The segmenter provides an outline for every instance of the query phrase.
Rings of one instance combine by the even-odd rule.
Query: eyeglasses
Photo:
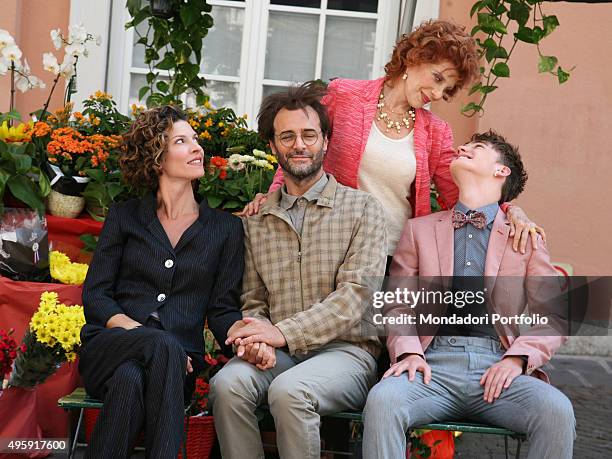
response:
[[[297,139],[298,135],[301,137],[303,143],[307,146],[311,146],[315,144],[318,140],[319,135],[318,131],[314,130],[305,130],[300,133],[302,134],[297,134],[291,131],[284,132],[279,135],[274,135],[279,139],[281,144],[286,147],[293,147]]]

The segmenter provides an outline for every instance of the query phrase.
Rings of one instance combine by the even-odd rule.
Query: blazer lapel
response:
[[[454,267],[454,232],[451,219],[452,213],[449,211],[441,212],[440,217],[436,223],[435,228],[435,234],[440,270],[440,275],[446,277],[450,277],[453,275]]]
[[[510,228],[505,215],[501,208],[498,212],[494,221],[487,249],[485,264],[485,269],[484,273],[486,286],[490,295],[492,295],[500,265],[506,249]]]
[[[154,237],[167,249],[172,250],[170,242],[165,231],[156,214],[157,201],[154,193],[150,192],[143,196],[139,208],[140,219],[143,224]]]

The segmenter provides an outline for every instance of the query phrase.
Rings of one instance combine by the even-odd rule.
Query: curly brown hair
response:
[[[502,188],[500,203],[509,202],[516,198],[524,189],[528,176],[521,158],[518,147],[511,144],[501,135],[492,130],[482,133],[477,133],[472,136],[470,142],[480,142],[489,144],[499,155],[499,161],[510,169],[511,173],[506,178]]]
[[[124,152],[119,162],[123,177],[126,183],[136,188],[146,188],[150,190],[157,188],[159,180],[161,158],[167,147],[167,134],[175,122],[180,120],[187,121],[187,115],[177,106],[165,105],[141,112],[131,125],[127,133],[123,135]]]
[[[430,20],[423,23],[411,33],[402,35],[401,39],[397,42],[392,54],[391,60],[385,65],[386,81],[393,80],[405,73],[407,67],[428,63],[438,63],[444,60],[450,61],[456,69],[458,74],[457,84],[446,93],[447,97],[452,97],[459,90],[479,77],[479,62],[480,56],[474,38],[466,32],[465,27],[443,20]]]

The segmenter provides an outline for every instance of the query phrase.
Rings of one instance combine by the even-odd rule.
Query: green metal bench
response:
[[[509,455],[509,446],[508,437],[517,440],[516,459],[520,457],[521,444],[525,439],[525,435],[504,428],[488,425],[465,422],[445,422],[443,423],[432,423],[419,426],[413,429],[441,430],[446,431],[457,431],[467,433],[472,433],[496,435],[504,436],[506,458],[508,459]],[[96,408],[102,408],[103,402],[87,395],[84,388],[77,388],[70,394],[63,397],[58,400],[58,406],[66,410],[70,410],[79,409],[79,416],[77,425],[73,434],[71,431],[69,459],[73,457],[77,444],[77,436],[81,426],[85,409]],[[326,418],[348,420],[351,424],[351,428],[352,432],[356,432],[358,428],[362,423],[362,413],[358,412],[342,412],[327,416]],[[259,420],[270,415],[266,407],[262,407],[257,410]]]

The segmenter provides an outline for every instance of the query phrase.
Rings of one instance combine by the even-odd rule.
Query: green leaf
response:
[[[156,106],[161,105],[163,100],[163,95],[159,93],[152,93],[146,100],[146,106],[150,108]]]
[[[491,70],[491,71],[495,76],[502,77],[509,77],[510,75],[510,70],[507,64],[503,62],[498,62]]]
[[[533,34],[532,35],[534,42],[535,43],[539,43],[544,36],[544,31],[541,27],[537,26],[535,26],[533,30]]]
[[[492,49],[496,49],[498,45],[497,44],[491,37],[488,37],[483,43],[483,47],[487,49],[487,50]]]
[[[557,64],[558,60],[555,56],[547,56],[541,55],[540,57],[540,61],[538,65],[539,74],[540,73],[542,73],[551,72]]]
[[[183,23],[186,28],[190,27],[196,22],[197,22],[200,16],[200,9],[194,4],[183,4],[180,9],[180,16]]]
[[[533,31],[531,28],[527,27],[519,27],[518,31],[514,34],[515,38],[516,38],[521,41],[528,43],[535,43],[533,35]]]
[[[38,191],[33,182],[27,177],[23,175],[16,175],[9,178],[7,185],[13,196],[26,204],[31,208],[44,214],[44,204],[38,193]]]
[[[95,250],[97,245],[98,239],[97,237],[91,234],[86,233],[86,234],[81,234],[80,239],[84,244],[83,250],[90,252],[96,251]]]
[[[203,27],[206,27],[204,28],[209,29],[213,27],[214,23],[214,21],[211,15],[207,14],[206,13],[203,17]],[[204,35],[206,35],[206,31],[203,32],[205,32]]]
[[[469,95],[471,95],[477,92],[479,92],[481,87],[482,87],[482,83],[481,82],[477,82],[479,83],[474,84],[471,88],[469,92]]]
[[[96,182],[100,182],[101,183],[105,182],[105,173],[101,170],[100,169],[88,168],[89,169],[85,169],[85,171],[86,175]]]
[[[547,36],[555,30],[558,25],[559,27],[559,22],[556,16],[552,15],[550,16],[543,16],[544,36]]]
[[[142,87],[141,87],[138,94],[138,98],[139,100],[143,100],[143,99],[146,94],[150,89],[150,87],[148,86],[144,86]]]
[[[11,152],[11,156],[14,163],[16,173],[20,174],[24,174],[30,171],[32,164],[32,159],[30,156],[18,153]]]
[[[475,13],[481,9],[485,6],[487,2],[485,1],[477,1],[472,7],[470,11],[470,17],[473,17]]]
[[[107,188],[108,193],[112,201],[124,191],[124,186],[120,183],[108,183]]]
[[[480,26],[479,25],[475,25],[471,30],[470,35],[473,36],[477,34],[480,30],[482,30]]]
[[[223,200],[221,197],[214,195],[207,195],[206,197],[209,207],[213,208],[217,208],[222,204]]]
[[[160,92],[165,93],[167,93],[169,88],[169,86],[167,82],[165,81],[159,81],[156,83],[156,87]]]
[[[496,16],[492,14],[482,13],[478,13],[478,24],[484,32],[489,34],[496,33],[506,34],[507,30],[505,26]]]
[[[125,28],[127,29],[131,27],[135,27],[146,19],[150,17],[151,17],[151,15],[149,7],[147,6],[139,11],[134,15],[133,16],[131,21],[125,24]]]
[[[173,53],[169,51],[165,56],[163,60],[156,64],[156,68],[160,69],[161,70],[168,70],[174,68],[176,65],[176,61]]]
[[[502,46],[492,49],[488,49],[486,53],[486,58],[488,62],[491,62],[494,58],[507,59],[508,58],[508,54],[504,47],[500,47]]]
[[[559,66],[557,70],[557,73],[559,84],[563,84],[564,83],[569,79],[570,75],[569,73],[562,70],[561,66]]]
[[[155,79],[158,75],[157,73],[153,72],[149,72],[148,74],[147,72],[146,78],[147,84],[151,84]]]
[[[520,26],[524,26],[527,22],[530,16],[531,10],[526,4],[518,2],[513,2],[508,13],[508,18],[516,21]]]
[[[480,111],[484,111],[480,105],[473,102],[470,102],[462,108],[461,112],[463,113],[472,112],[476,113]]]
[[[42,197],[47,197],[51,190],[50,182],[46,174],[40,170],[38,171],[39,175],[39,186],[40,192]]]
[[[494,91],[494,90],[498,88],[497,86],[493,85],[486,85],[488,86],[483,86],[480,88],[480,92],[484,94],[487,94]]]
[[[126,5],[127,8],[129,12],[132,16],[141,9],[141,0],[127,0]]]

